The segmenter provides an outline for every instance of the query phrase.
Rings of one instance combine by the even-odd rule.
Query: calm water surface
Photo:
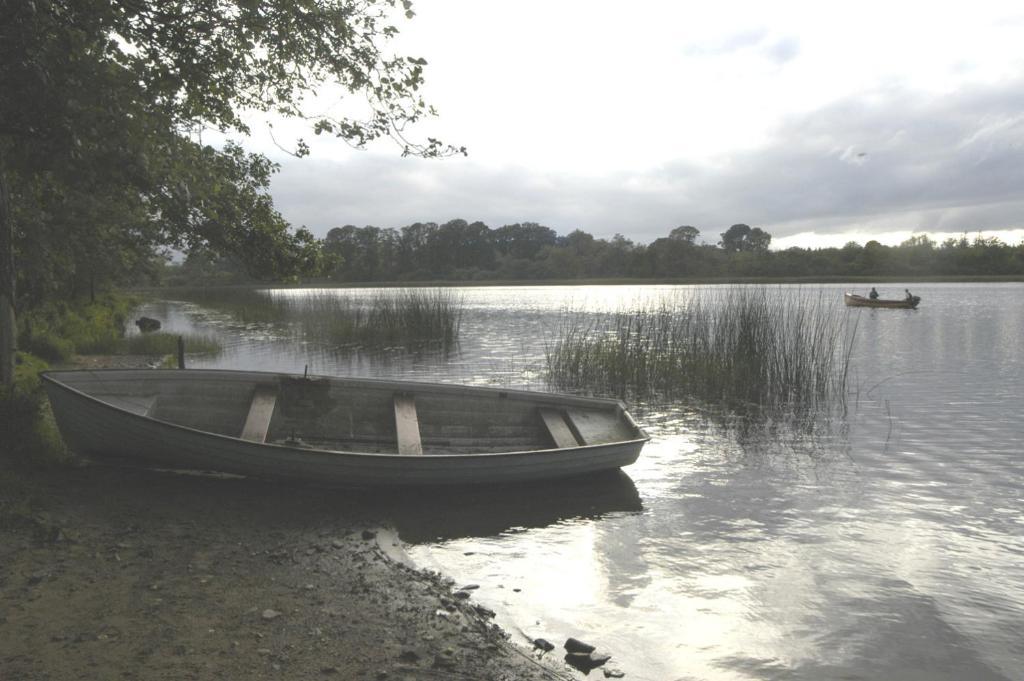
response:
[[[614,655],[609,665],[627,673],[626,679],[1024,679],[1024,438],[1021,403],[1024,396],[1024,285],[911,285],[924,300],[919,310],[851,310],[857,321],[847,413],[824,421],[813,433],[726,426],[689,404],[630,404],[653,437],[637,464],[614,476],[528,488],[480,490],[457,497],[413,493],[381,502],[376,510],[396,526],[415,561],[480,587],[473,598],[498,612],[498,620],[514,637],[581,638]],[[220,335],[228,349],[219,356],[192,365],[348,374],[544,389],[544,352],[566,307],[600,313],[670,294],[687,296],[690,287],[637,287],[523,287],[459,289],[466,306],[459,350],[448,354],[389,351],[342,356],[317,344],[295,345],[266,327],[240,325],[204,310],[174,302],[152,304],[143,311],[179,331],[199,329]],[[783,289],[839,299],[845,285]],[[882,293],[893,297],[905,287],[891,284]]]

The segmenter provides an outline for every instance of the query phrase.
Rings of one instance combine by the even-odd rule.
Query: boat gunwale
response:
[[[289,452],[335,457],[339,456],[350,456],[385,459],[413,459],[418,460],[439,459],[473,459],[485,457],[519,457],[527,455],[593,450],[649,442],[651,438],[633,419],[622,401],[611,398],[584,397],[554,393],[542,393],[515,389],[509,390],[485,386],[465,386],[438,383],[367,378],[355,378],[351,381],[381,385],[419,385],[457,391],[461,388],[470,388],[484,392],[511,393],[524,400],[529,396],[564,397],[583,403],[589,402],[619,407],[619,413],[642,437],[597,444],[511,451],[507,452],[476,452],[467,454],[447,453],[428,453],[419,458],[395,452],[371,452],[325,449],[317,447],[297,447],[271,442],[256,443],[242,438],[200,429],[130,411],[60,381],[53,374],[151,373],[161,371],[176,374],[179,370],[107,369],[86,369],[64,370],[57,369],[39,373],[42,379],[60,388],[125,416],[145,422],[154,423],[203,436],[216,438],[257,448],[270,447]],[[315,375],[302,376],[276,372],[257,372],[241,370],[207,369],[193,369],[185,371],[208,373],[223,373],[237,375],[261,374],[265,376],[350,381],[346,378]]]

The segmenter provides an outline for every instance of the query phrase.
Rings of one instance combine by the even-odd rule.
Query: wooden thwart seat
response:
[[[567,420],[567,416],[562,411],[549,408],[539,408],[539,412],[545,425],[555,444],[559,448],[575,447],[581,446]]]
[[[565,418],[571,425],[581,444],[587,445],[628,440],[637,437],[635,430],[631,429],[627,421],[620,417],[620,412],[613,410],[582,410],[569,407],[565,411]]]
[[[399,454],[408,455],[422,455],[423,453],[418,420],[414,397],[406,394],[395,394],[394,401],[396,428]]]
[[[247,418],[240,437],[246,440],[262,443],[266,441],[270,423],[274,412],[277,396],[276,387],[260,385],[255,388]]]

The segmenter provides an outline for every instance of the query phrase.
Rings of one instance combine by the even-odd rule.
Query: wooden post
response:
[[[177,349],[178,369],[185,369],[185,345],[184,341],[183,336],[178,336],[177,343]]]

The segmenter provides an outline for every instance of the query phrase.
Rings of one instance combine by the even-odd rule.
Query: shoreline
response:
[[[574,678],[558,660],[538,658],[493,622],[493,613],[440,573],[415,567],[380,511],[364,493],[275,483],[232,476],[200,475],[86,464],[76,458],[71,465],[3,471],[0,487],[0,676],[30,679],[316,679],[481,679],[512,681],[554,681]],[[138,356],[75,357],[75,368],[146,367],[155,358]]]
[[[572,279],[539,279],[535,280],[509,279],[456,280],[442,279],[420,280],[397,280],[358,282],[340,282],[332,280],[309,280],[296,283],[262,282],[202,283],[198,284],[131,287],[127,290],[143,293],[171,291],[178,289],[205,288],[249,289],[255,288],[292,289],[322,288],[327,289],[407,288],[459,288],[577,286],[634,286],[657,285],[706,286],[741,285],[883,284],[972,283],[1024,283],[1024,274],[982,274],[948,275],[937,274],[899,275],[886,274],[838,276],[827,275],[807,276],[731,276],[709,277],[649,277],[645,278],[599,277]]]
[[[261,481],[100,466],[80,466],[19,473],[14,481],[32,492],[31,510],[0,515],[0,669],[12,678],[52,679],[317,678],[364,679],[470,678],[527,681],[572,678],[533,657],[492,622],[493,614],[449,579],[403,560],[398,536],[358,513],[358,502],[338,497],[338,491],[288,486]]]

